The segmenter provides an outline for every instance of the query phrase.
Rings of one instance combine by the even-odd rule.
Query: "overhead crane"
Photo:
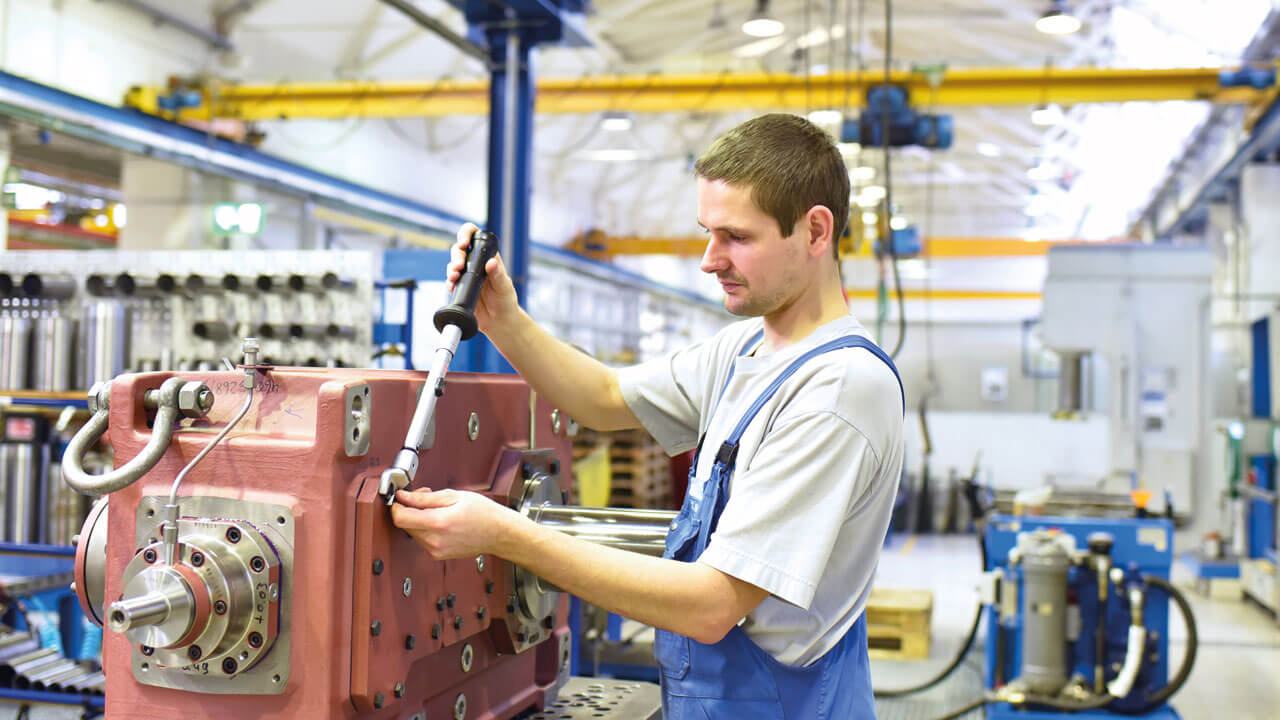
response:
[[[902,69],[891,74],[889,84],[908,88],[913,103],[941,107],[1184,101],[1204,101],[1222,104],[1251,104],[1264,99],[1275,84],[1274,68],[1245,72],[1249,81],[1245,85],[1225,86],[1224,78],[1240,78],[1239,70],[1200,69],[1045,68],[954,68],[921,72]],[[432,117],[488,114],[490,107],[489,80],[477,78],[400,82],[343,81],[308,83],[233,84],[217,82],[177,84],[172,88],[137,86],[126,93],[125,106],[179,120],[233,119],[247,121],[359,117]],[[818,77],[781,73],[729,73],[646,75],[610,75],[536,80],[535,109],[541,115],[625,111],[644,113],[800,110],[813,106],[862,107],[868,88],[885,83],[880,73],[835,72]]]

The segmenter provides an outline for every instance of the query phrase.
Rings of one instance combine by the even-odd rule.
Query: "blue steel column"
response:
[[[487,229],[498,233],[504,262],[512,278],[521,306],[526,304],[530,249],[530,182],[532,166],[534,91],[530,62],[532,41],[521,28],[489,27],[486,32],[492,62],[490,93],[490,129],[488,151],[488,206]],[[512,373],[513,369],[487,339],[478,337],[469,342],[469,367],[477,371]],[[507,66],[508,47],[514,43],[516,68],[511,77]],[[513,140],[514,157],[509,159],[505,156],[508,140]],[[514,98],[513,128],[508,123],[510,99]],[[505,192],[510,181],[510,192]]]

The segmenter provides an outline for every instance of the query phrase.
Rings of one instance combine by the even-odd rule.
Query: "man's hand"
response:
[[[396,495],[397,503],[392,506],[392,518],[395,525],[406,531],[437,560],[470,557],[482,554],[495,554],[506,529],[512,523],[524,520],[519,514],[479,494],[467,491],[443,490],[435,492],[425,489],[410,492],[401,490]]]
[[[520,312],[516,291],[499,254],[486,263],[485,269],[487,276],[475,310],[475,315],[480,331],[486,334],[508,322]],[[470,246],[473,235],[479,228],[471,223],[466,223],[457,231],[457,241],[451,249],[451,259],[446,271],[446,283],[451,294],[462,273],[467,250]]]

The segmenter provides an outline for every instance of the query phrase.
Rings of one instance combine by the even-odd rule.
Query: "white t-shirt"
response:
[[[708,546],[699,561],[771,593],[742,625],[753,641],[784,664],[809,665],[833,647],[863,612],[894,502],[903,460],[903,403],[898,381],[885,363],[863,348],[844,348],[813,357],[796,371],[762,408],[741,438],[728,501]],[[690,493],[699,498],[719,448],[751,404],[795,358],[830,339],[867,332],[852,316],[823,325],[808,337],[773,354],[737,357],[746,342],[763,328],[761,318],[736,322],[707,340],[656,360],[618,371],[622,393],[631,410],[670,455],[693,449],[702,433],[707,433]],[[734,377],[715,407],[731,367]]]

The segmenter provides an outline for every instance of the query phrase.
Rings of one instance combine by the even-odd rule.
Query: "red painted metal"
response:
[[[130,667],[132,649],[125,635],[107,632],[104,642],[108,718],[158,717],[167,711],[188,720],[236,717],[267,719],[405,718],[425,710],[427,718],[451,717],[458,693],[467,694],[467,720],[504,720],[541,705],[560,672],[559,640],[567,634],[565,601],[534,647],[515,655],[517,625],[509,616],[511,565],[487,556],[483,572],[474,558],[437,563],[392,524],[388,507],[377,497],[377,478],[401,446],[425,372],[284,368],[260,372],[250,413],[186,478],[179,495],[229,498],[287,506],[295,518],[290,627],[290,674],[284,691],[277,695],[201,695],[136,683]],[[455,373],[438,404],[434,447],[422,454],[416,485],[479,491],[513,505],[522,489],[521,466],[528,461],[547,468],[555,458],[569,477],[570,440],[552,431],[551,406],[539,398],[535,415],[538,453],[529,453],[530,390],[518,377]],[[122,572],[134,553],[134,522],[141,498],[166,495],[176,473],[235,415],[244,398],[241,372],[181,373],[184,379],[205,381],[217,396],[208,418],[184,422],[163,458],[139,482],[110,496],[106,593],[107,603],[120,597]],[[125,375],[113,381],[109,436],[118,466],[137,454],[150,436],[142,395],[175,373]],[[370,387],[371,445],[364,457],[348,457],[344,449],[346,389],[367,381]],[[467,434],[470,413],[479,415],[480,432],[474,441]],[[468,644],[472,649],[472,668],[464,673],[460,655]],[[372,559],[382,559],[382,573],[374,576]],[[404,578],[410,578],[411,593],[404,595]],[[382,708],[373,707],[380,692]]]

